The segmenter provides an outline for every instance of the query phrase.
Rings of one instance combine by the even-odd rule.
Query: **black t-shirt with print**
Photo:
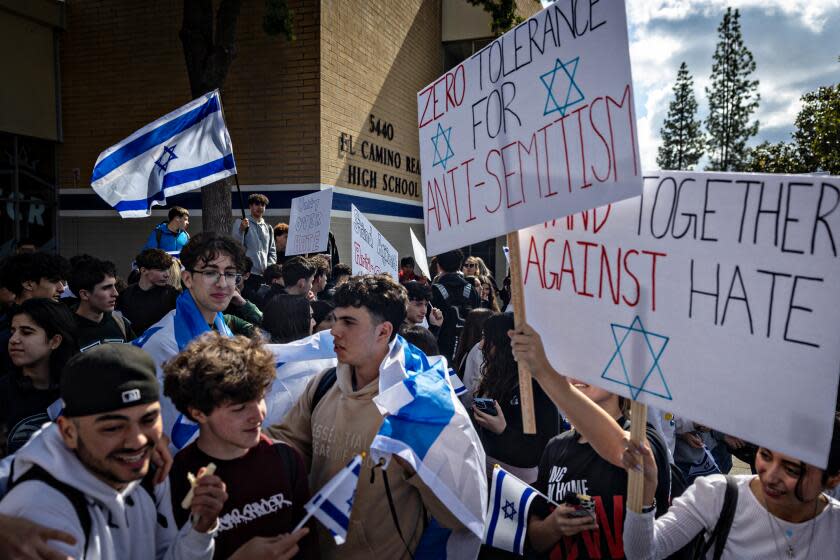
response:
[[[175,457],[170,476],[173,513],[178,526],[182,527],[189,517],[189,511],[182,508],[180,504],[190,489],[187,472],[193,473],[213,462],[217,467],[215,474],[226,484],[228,497],[219,516],[219,529],[215,539],[215,559],[227,558],[250,539],[257,536],[268,537],[290,532],[305,515],[304,505],[310,497],[305,467],[299,453],[287,444],[273,442],[265,436],[261,436],[260,442],[242,457],[230,460],[222,460],[211,457],[200,450],[195,442],[181,450]],[[313,520],[309,522],[310,534],[299,542],[300,553],[295,557],[310,560],[320,558]]]
[[[146,329],[154,324],[175,307],[179,292],[171,285],[159,286],[155,285],[147,290],[142,290],[138,284],[131,284],[118,297],[116,308],[122,312],[131,322],[131,326],[135,333],[142,334]]]
[[[135,334],[131,326],[127,321],[123,321],[125,333],[111,313],[104,313],[102,321],[97,323],[76,313],[74,315],[77,329],[76,334],[79,347],[83,351],[93,346],[104,343],[122,343],[129,342],[135,338]]]
[[[48,407],[59,398],[59,387],[41,390],[32,388],[28,381],[21,378],[18,372],[0,377],[0,424],[4,424],[8,433],[6,441],[6,454],[13,454],[28,441],[32,434],[44,424],[50,421],[47,411]]]
[[[550,559],[576,560],[585,559],[625,559],[623,547],[623,525],[625,514],[627,487],[627,472],[601,458],[588,443],[579,443],[580,435],[572,429],[552,439],[546,447],[540,463],[538,477],[534,487],[559,504],[569,494],[587,494],[595,501],[598,529],[562,538],[544,556]],[[647,437],[655,458],[659,474],[659,481],[656,493],[657,516],[668,510],[670,491],[670,472],[667,451],[661,438],[652,426],[647,424]],[[532,504],[530,515],[545,518],[554,508],[538,496]],[[622,418],[617,421],[624,427],[626,421]]]

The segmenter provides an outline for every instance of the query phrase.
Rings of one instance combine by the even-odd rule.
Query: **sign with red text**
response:
[[[508,233],[547,220],[641,194],[641,174],[628,46],[628,33],[624,2],[558,0],[446,73],[418,93],[418,117],[426,243],[430,256]]]
[[[327,249],[333,193],[332,187],[306,195],[294,198],[291,202],[288,237],[285,255],[288,256],[322,252]]]
[[[826,465],[840,369],[840,258],[840,177],[678,172],[646,173],[643,195],[520,231],[522,273],[528,322],[542,334],[549,359],[557,371],[821,467]]]
[[[398,254],[396,250],[359,210],[355,206],[351,205],[352,272],[354,275],[377,274],[390,274],[394,280],[398,279]]]

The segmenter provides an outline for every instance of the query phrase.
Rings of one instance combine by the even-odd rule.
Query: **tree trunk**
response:
[[[182,28],[179,35],[181,40],[193,99],[215,89],[222,89],[229,68],[235,56],[235,34],[242,0],[221,0],[216,16],[215,39],[214,38],[214,20],[211,0],[184,0],[184,8]],[[236,183],[234,178],[227,178],[202,188],[202,222],[203,230],[219,233],[229,233],[232,225],[231,186]]]

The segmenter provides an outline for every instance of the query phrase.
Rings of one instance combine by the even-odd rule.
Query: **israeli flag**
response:
[[[467,528],[454,531],[441,526],[432,519],[414,552],[414,559],[447,558],[468,559],[477,557],[483,535],[487,505],[487,479],[485,471],[485,455],[478,436],[465,409],[456,396],[445,359],[428,358],[418,349],[397,335],[380,369],[379,394],[373,401],[385,419],[371,445],[371,459],[377,464],[382,458],[388,463],[392,455],[397,455],[411,466],[423,482],[435,495]]]
[[[523,555],[529,509],[534,498],[538,495],[537,491],[516,477],[512,475],[497,465],[494,469],[493,474],[490,494],[492,502],[484,539],[486,545]]]
[[[265,397],[266,405],[266,415],[263,423],[265,427],[280,423],[301,396],[310,380],[324,370],[337,366],[337,362],[332,334],[327,330],[313,334],[306,338],[286,344],[268,344],[267,348],[273,352],[276,364],[276,377]]]
[[[313,516],[321,522],[330,532],[333,536],[337,545],[341,545],[345,542],[362,461],[362,455],[357,455],[310,500],[304,506],[307,514],[294,530],[295,531],[302,527],[309,518]]]
[[[225,124],[219,92],[214,90],[140,129],[119,143],[100,153],[94,168],[91,183],[93,190],[123,217],[145,217],[150,215],[152,205],[166,205],[166,197],[192,190],[236,174],[232,143]]]

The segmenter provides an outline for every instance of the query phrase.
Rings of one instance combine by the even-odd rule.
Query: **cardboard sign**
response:
[[[655,172],[646,176],[643,196],[529,228],[520,232],[521,261],[528,321],[542,335],[552,366],[565,374],[824,468],[827,460],[840,367],[840,258],[840,177],[676,172]]]
[[[416,265],[427,279],[431,280],[432,278],[429,270],[426,250],[414,233],[412,228],[409,228],[410,232],[412,248]]]
[[[418,119],[427,250],[430,255],[496,237],[540,222],[641,194],[642,181],[628,48],[627,22],[624,2],[559,0],[485,47],[418,93]]]
[[[388,273],[395,279],[398,279],[398,254],[396,250],[355,206],[351,204],[352,222],[351,240],[353,248],[352,274],[356,275]]]
[[[323,252],[327,249],[333,193],[332,187],[293,199],[291,203],[291,208],[286,256]]]

